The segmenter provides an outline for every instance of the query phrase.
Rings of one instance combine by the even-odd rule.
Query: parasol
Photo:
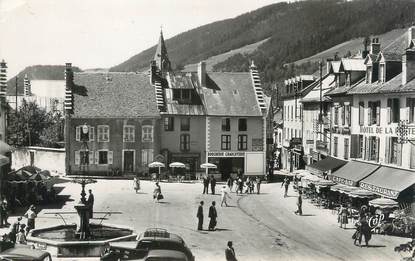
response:
[[[161,170],[159,170],[163,167],[165,167],[165,164],[160,162],[155,161],[155,162],[150,163],[148,166],[148,167],[153,168],[158,168],[158,174],[160,175]]]
[[[347,193],[350,197],[359,198],[372,198],[376,196],[375,194],[369,191],[361,189],[356,189],[358,190],[352,190],[351,192]]]
[[[369,200],[369,205],[383,209],[386,208],[395,208],[399,207],[398,202],[397,202],[394,200],[387,198],[376,198],[378,199],[374,199],[370,201]]]
[[[209,168],[214,169],[218,167],[214,164],[212,163],[204,163],[200,165],[200,167],[206,169],[206,177],[208,174],[208,169],[211,169]]]
[[[172,162],[174,163],[171,163],[170,162],[169,167],[173,168],[173,172],[174,172],[174,168],[184,168],[186,167],[185,164],[184,164],[180,162]]]

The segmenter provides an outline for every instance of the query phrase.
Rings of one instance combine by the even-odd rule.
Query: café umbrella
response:
[[[369,191],[361,189],[356,189],[358,190],[353,190],[348,193],[348,194],[350,197],[359,198],[374,198],[376,195],[373,193]]]
[[[395,201],[395,200],[387,198],[376,198],[378,199],[374,199],[370,201],[369,200],[369,205],[383,209],[388,208],[394,208],[399,207],[398,202]]]
[[[169,167],[173,169],[173,173],[174,172],[174,168],[184,168],[186,167],[185,164],[184,164],[180,162],[173,162],[169,164]]]
[[[161,170],[160,169],[166,166],[164,165],[166,164],[159,162],[156,161],[151,163],[148,166],[148,167],[153,168],[158,168],[158,174],[160,175]]]
[[[215,164],[211,163],[204,163],[200,165],[200,167],[206,170],[206,177],[208,174],[208,169],[216,169],[217,167]]]

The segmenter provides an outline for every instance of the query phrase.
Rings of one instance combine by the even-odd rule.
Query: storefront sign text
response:
[[[397,135],[399,134],[399,130],[398,127],[389,127],[371,126],[360,126],[360,133],[363,134],[380,134],[393,135]],[[409,127],[407,129],[409,137],[410,136],[415,136],[415,127]]]
[[[360,186],[361,188],[377,193],[382,195],[396,199],[398,197],[399,193],[399,191],[395,191],[390,189],[380,187],[362,182],[361,181]]]
[[[335,182],[343,184],[350,186],[354,186],[354,182],[351,180],[350,180],[343,178],[335,176],[332,176],[332,180]]]
[[[245,156],[245,152],[209,152],[207,153],[208,157],[243,157]]]

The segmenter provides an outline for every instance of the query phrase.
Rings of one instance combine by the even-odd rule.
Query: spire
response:
[[[154,60],[156,63],[158,69],[163,73],[164,73],[171,70],[171,64],[168,57],[167,50],[166,48],[162,30],[161,28],[160,32],[160,36],[156,51],[154,58]]]

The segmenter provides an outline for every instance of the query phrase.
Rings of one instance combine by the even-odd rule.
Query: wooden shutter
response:
[[[390,124],[392,120],[391,114],[392,110],[392,99],[388,99],[387,102],[387,123]]]
[[[367,107],[368,113],[368,125],[372,125],[372,102],[369,102],[368,105],[368,109]]]
[[[379,125],[380,125],[380,102],[378,103],[376,103],[376,124]]]
[[[141,162],[143,166],[146,166],[147,164],[147,150],[141,150]]]
[[[350,151],[350,157],[353,158],[359,158],[360,144],[359,139],[359,135],[353,134],[352,136],[351,134]]]
[[[369,149],[370,151],[369,144],[370,146],[369,141],[369,140],[365,135],[364,140],[365,149],[364,150],[365,154],[364,156],[365,160],[369,160]]]
[[[98,164],[99,162],[99,151],[96,151],[95,154],[95,159],[94,157],[95,164]]]
[[[78,126],[76,128],[76,135],[75,139],[76,141],[80,141],[80,131],[81,129],[80,128],[82,127]]]
[[[75,151],[75,158],[74,156],[75,160],[75,165],[80,165],[80,151]]]
[[[95,127],[89,127],[89,141],[94,141],[95,137]]]
[[[108,151],[108,164],[113,164],[113,151]]]
[[[153,149],[150,149],[148,152],[149,156],[148,154],[148,163],[154,162],[153,161]],[[188,136],[189,138],[191,137],[189,136]],[[190,141],[189,142],[190,144]]]
[[[380,143],[380,139],[378,136],[376,139],[376,162],[379,162],[379,154],[380,150],[379,149]]]
[[[384,160],[386,164],[389,164],[390,162],[390,149],[391,151],[390,137],[386,136],[385,139],[385,148],[386,146],[385,153],[385,160]]]
[[[89,151],[89,164],[94,164],[95,163],[94,158],[94,151]]]

